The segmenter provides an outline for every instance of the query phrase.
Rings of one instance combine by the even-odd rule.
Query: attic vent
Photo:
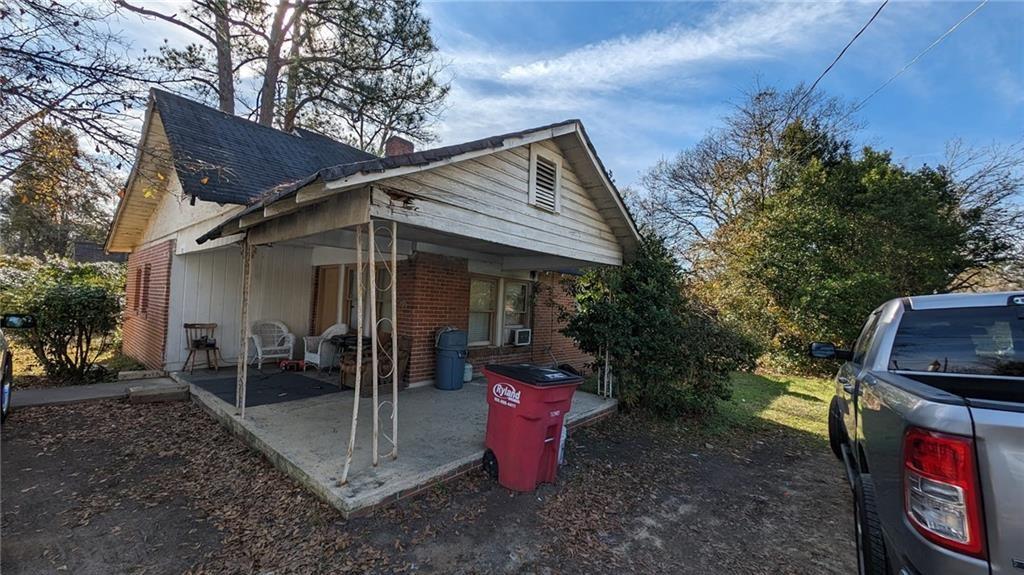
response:
[[[536,145],[531,147],[530,181],[529,192],[529,202],[537,207],[554,212],[558,212],[560,208],[560,196],[561,158],[552,152],[542,147]]]

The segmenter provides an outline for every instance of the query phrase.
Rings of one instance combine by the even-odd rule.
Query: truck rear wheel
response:
[[[858,563],[858,572],[862,575],[889,575],[889,569],[883,533],[880,520],[877,514],[876,497],[874,485],[870,475],[862,474],[856,481],[854,492],[855,533],[856,539]]]

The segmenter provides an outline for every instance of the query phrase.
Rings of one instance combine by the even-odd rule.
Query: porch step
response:
[[[119,381],[138,380],[147,379],[162,378],[167,376],[167,372],[160,370],[127,370],[119,372],[117,378]]]
[[[133,404],[142,403],[162,402],[173,401],[185,401],[189,399],[189,385],[176,384],[172,386],[137,386],[129,387],[128,392],[128,402]]]

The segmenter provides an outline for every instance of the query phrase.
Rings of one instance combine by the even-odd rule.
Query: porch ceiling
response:
[[[398,224],[398,255],[407,256],[415,252],[425,252],[490,262],[501,265],[503,270],[514,271],[544,271],[575,272],[581,269],[594,266],[592,262],[557,256],[489,241],[452,234],[408,224]],[[355,250],[355,228],[323,232],[283,242],[277,244],[299,247],[329,247]],[[378,225],[387,221],[378,218]]]

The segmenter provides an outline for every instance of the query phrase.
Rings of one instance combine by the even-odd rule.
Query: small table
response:
[[[279,362],[279,369],[282,371],[293,370],[300,371],[304,372],[306,368],[306,362],[303,360],[283,360]]]

